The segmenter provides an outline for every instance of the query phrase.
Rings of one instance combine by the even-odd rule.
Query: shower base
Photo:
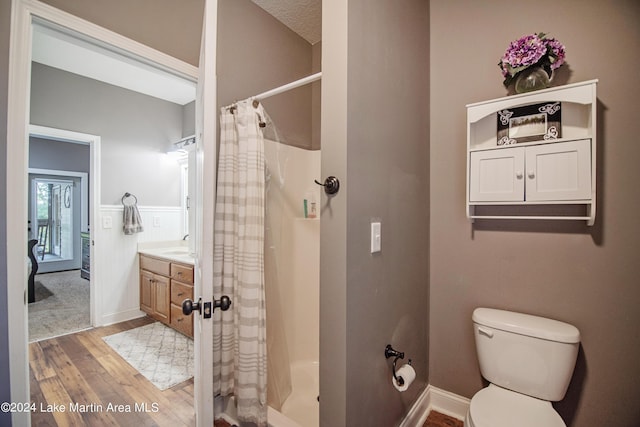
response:
[[[319,427],[319,404],[318,400],[319,386],[319,362],[295,362],[291,364],[292,392],[283,405],[281,412],[269,407],[268,412],[268,427]],[[215,401],[216,405],[216,414],[222,414],[222,418],[230,423],[239,425],[237,420],[235,402],[233,397],[227,398],[217,397]]]
[[[319,404],[318,400],[319,392],[319,362],[307,361],[304,362],[295,362],[291,364],[292,392],[282,406],[282,413],[299,424],[306,427],[319,427]]]

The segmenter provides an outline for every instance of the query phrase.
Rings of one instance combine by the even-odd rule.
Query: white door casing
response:
[[[213,301],[213,231],[216,181],[216,145],[217,111],[216,80],[217,0],[205,0],[196,102],[196,132],[197,146],[195,199],[196,217],[196,264],[194,282],[194,300]],[[206,319],[194,311],[194,392],[196,407],[197,426],[212,426],[214,419],[213,373],[213,337],[212,318]]]

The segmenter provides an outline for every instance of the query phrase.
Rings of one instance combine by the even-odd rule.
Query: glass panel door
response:
[[[79,244],[79,230],[76,230],[79,217],[74,218],[80,212],[74,212],[79,201],[75,200],[79,195],[77,179],[70,177],[57,178],[42,176],[32,177],[32,196],[31,200],[32,210],[32,238],[38,240],[35,254],[39,263],[50,263],[66,261],[75,262],[76,254]],[[57,267],[51,266],[53,271],[60,269],[68,269],[75,268],[75,265],[64,264]],[[47,266],[46,271],[50,270]]]

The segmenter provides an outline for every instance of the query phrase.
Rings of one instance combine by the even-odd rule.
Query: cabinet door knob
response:
[[[524,176],[522,171],[517,171],[516,174],[516,178],[518,179],[522,179],[523,177]]]
[[[534,171],[531,170],[527,172],[529,173],[527,174],[530,179],[534,179],[535,178],[535,174]]]

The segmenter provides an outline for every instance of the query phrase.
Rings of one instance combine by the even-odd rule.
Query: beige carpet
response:
[[[147,325],[104,337],[103,340],[117,352],[120,356],[158,388],[164,390],[191,378],[193,374],[193,340],[166,326],[159,322],[155,322]]]
[[[89,305],[89,281],[80,277],[80,270],[71,270],[62,272],[39,274],[35,276],[34,288],[36,301],[28,305],[29,331],[29,342],[37,341],[86,329],[91,327]]]

